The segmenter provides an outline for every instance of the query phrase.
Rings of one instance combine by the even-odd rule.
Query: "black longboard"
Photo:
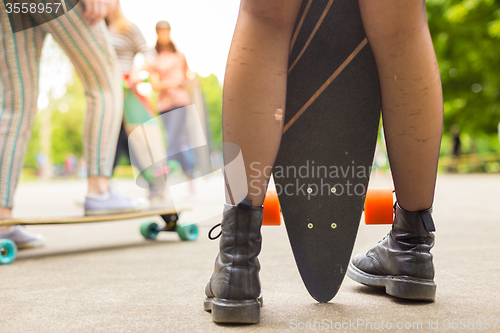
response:
[[[293,37],[289,62],[289,71],[284,133],[273,173],[288,235],[298,268],[307,289],[313,298],[320,302],[327,302],[335,296],[343,280],[351,255],[361,216],[376,144],[381,110],[380,88],[376,65],[370,48],[366,40],[357,0],[304,0]]]

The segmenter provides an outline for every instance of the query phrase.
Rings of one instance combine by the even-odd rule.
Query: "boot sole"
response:
[[[260,309],[263,305],[263,300],[262,295],[254,300],[230,300],[218,298],[205,298],[204,303],[204,307],[205,311],[211,312],[213,321],[217,323],[249,324],[254,324],[260,322]]]
[[[434,301],[436,294],[436,284],[431,280],[414,278],[406,276],[383,276],[368,274],[350,263],[346,273],[350,278],[357,282],[371,287],[380,288],[385,288],[386,293],[395,297],[407,299],[427,301]]]

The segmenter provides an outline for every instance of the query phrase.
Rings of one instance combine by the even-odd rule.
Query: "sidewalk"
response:
[[[500,200],[500,175],[439,175],[434,214],[437,230],[434,251],[436,271],[437,299],[435,303],[418,303],[396,299],[358,284],[346,277],[338,295],[329,304],[318,304],[308,294],[297,271],[284,227],[263,227],[263,249],[260,257],[262,269],[261,276],[264,299],[260,324],[248,326],[221,326],[213,323],[209,314],[203,311],[202,303],[205,285],[210,277],[219,242],[209,240],[206,236],[212,221],[204,222],[200,227],[199,239],[194,242],[183,242],[174,234],[161,233],[157,241],[144,241],[137,230],[143,220],[80,225],[44,226],[30,227],[31,231],[43,233],[50,241],[45,249],[22,251],[14,264],[0,267],[2,309],[0,323],[0,332],[273,332],[296,331],[301,327],[338,331],[375,331],[377,327],[392,325],[391,331],[429,331],[429,320],[441,332],[456,331],[450,327],[446,329],[447,320],[457,319],[459,331],[474,331],[470,329],[460,329],[460,322],[474,326],[489,318],[490,331],[500,331],[500,321],[493,330],[494,319],[500,319]],[[16,198],[16,217],[79,215],[81,208],[74,203],[84,196],[85,183],[77,181],[59,181],[47,183],[21,183]],[[367,226],[361,224],[354,252],[365,252],[386,235],[389,226]],[[134,197],[146,194],[130,181],[118,181],[115,187]],[[372,179],[372,186],[391,186],[389,178]],[[395,329],[399,322],[402,329]]]

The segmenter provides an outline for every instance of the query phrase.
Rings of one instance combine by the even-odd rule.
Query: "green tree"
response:
[[[444,114],[445,134],[453,124],[460,126],[462,132],[472,135],[491,135],[497,132],[497,127],[500,120],[500,2],[495,0],[427,0],[427,7],[429,23],[439,64],[443,84],[444,102]]]
[[[80,158],[83,154],[82,136],[85,106],[85,97],[83,87],[75,72],[72,81],[66,88],[66,92],[61,98],[55,99],[50,98],[49,108],[50,107],[52,125],[50,158],[53,164],[63,164],[65,158],[68,154],[72,154]],[[28,147],[24,164],[25,168],[37,168],[36,155],[40,150],[40,119],[37,115],[35,122],[31,138]],[[46,109],[44,112],[50,111]]]
[[[75,74],[73,79],[73,83],[67,86],[67,90],[66,94],[57,100],[53,101],[52,115],[51,119],[53,128],[51,137],[52,145],[51,154],[50,158],[54,164],[60,164],[64,163],[65,158],[68,154],[72,154],[80,158],[83,154],[82,134],[86,102],[83,87],[80,81]]]
[[[222,142],[222,88],[219,82],[217,77],[212,73],[209,77],[199,77],[201,84],[201,88],[203,92],[205,100],[208,110],[207,112],[212,141],[215,142]]]

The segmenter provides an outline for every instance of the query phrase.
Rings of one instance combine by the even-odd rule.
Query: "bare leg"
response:
[[[257,206],[262,205],[268,180],[279,148],[283,127],[286,96],[286,90],[288,55],[292,33],[302,0],[242,0],[237,23],[228,59],[224,84],[223,115],[224,163],[229,163],[232,156],[231,147],[234,143],[241,148],[247,174],[247,178],[228,167],[225,170],[226,179],[247,182],[250,189],[246,199],[251,200],[253,207],[249,207],[249,202],[238,202],[241,198],[234,199],[228,187],[226,202],[238,205],[233,207],[225,207],[221,227],[220,252],[216,259],[212,276],[205,289],[206,298],[204,302],[205,307],[210,307],[212,319],[219,323],[257,324],[260,319],[260,286],[259,277],[260,265],[257,257],[260,253],[262,240],[260,231],[263,218],[263,209]],[[221,298],[225,303],[218,304],[215,300]]]
[[[102,194],[108,192],[109,188],[109,178],[104,176],[91,176],[93,177],[88,177],[88,194]]]
[[[286,97],[287,69],[290,41],[302,0],[242,0],[239,15],[228,59],[224,85],[223,108],[223,141],[237,144],[241,149],[245,164],[249,189],[248,199],[252,200],[253,207],[262,205],[271,170],[276,158],[282,134]],[[233,202],[228,197],[227,202]]]
[[[405,210],[414,211],[428,209],[433,202],[438,160],[442,131],[443,105],[441,83],[436,57],[428,27],[424,0],[359,0],[362,17],[368,40],[373,51],[379,72],[382,93],[383,113],[383,122],[390,163],[398,202]]]
[[[4,207],[0,207],[0,219],[5,219],[12,218],[12,208]],[[4,227],[6,226],[0,226],[0,231],[10,229],[10,226]]]

